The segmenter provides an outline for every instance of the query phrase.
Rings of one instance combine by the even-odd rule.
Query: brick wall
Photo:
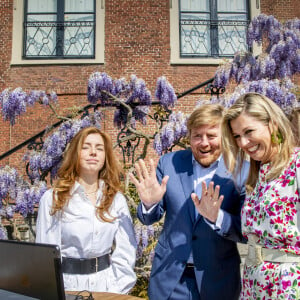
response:
[[[261,3],[261,8],[262,12],[268,15],[273,15],[281,22],[285,20],[290,19],[297,17],[299,18],[300,16],[300,10],[299,1],[297,0],[284,0],[286,1],[278,0],[262,0]]]
[[[124,77],[128,79],[132,73],[146,81],[147,85],[153,94],[157,78],[163,75],[167,77],[177,92],[182,92],[212,77],[217,66],[181,65],[170,65],[169,6],[169,1],[150,0],[146,1],[126,0],[121,1],[113,0],[106,0],[105,23],[105,65],[63,65],[29,66],[11,66],[12,24],[13,0],[1,0],[0,5],[0,91],[8,87],[12,88],[21,87],[26,90],[37,89],[54,90],[59,94],[60,112],[67,113],[66,109],[74,105],[83,106],[87,104],[86,98],[87,80],[94,71],[106,72],[113,78]],[[3,153],[43,129],[48,122],[56,121],[53,115],[47,110],[37,106],[29,109],[27,114],[19,118],[16,125],[11,128],[7,122],[0,121],[1,130],[0,141],[0,153]],[[273,14],[280,19],[289,19],[300,15],[298,1],[275,1],[266,0],[261,1],[262,13]],[[194,92],[194,95],[181,98],[176,109],[189,112],[194,108],[195,100],[201,96]],[[18,165],[20,154],[15,154],[8,160],[11,164],[14,160]],[[107,117],[105,129],[114,131],[111,126],[112,122]],[[145,130],[151,130],[150,126]]]

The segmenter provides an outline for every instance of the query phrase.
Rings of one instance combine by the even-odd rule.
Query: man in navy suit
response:
[[[226,169],[221,153],[221,135],[220,126],[224,108],[220,105],[209,104],[198,107],[189,117],[187,125],[189,133],[190,149],[173,152],[163,155],[160,159],[155,172],[154,162],[150,159],[150,171],[143,160],[139,160],[135,165],[137,179],[131,173],[130,177],[137,189],[141,202],[138,207],[138,217],[143,224],[148,225],[158,221],[165,215],[164,226],[156,246],[149,284],[148,294],[150,300],[221,300],[234,300],[239,298],[241,281],[240,274],[240,259],[236,243],[243,241],[240,222],[240,212],[245,196],[244,184],[248,173],[248,164],[244,163],[241,167],[243,172],[242,178],[234,178]]]

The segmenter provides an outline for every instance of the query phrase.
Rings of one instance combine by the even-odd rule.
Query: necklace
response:
[[[97,192],[98,190],[98,186],[97,189],[93,191],[89,192],[84,192],[88,195],[93,194]]]

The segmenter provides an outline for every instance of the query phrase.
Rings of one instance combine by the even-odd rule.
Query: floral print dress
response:
[[[246,197],[242,212],[242,230],[244,235],[254,234],[259,238],[258,244],[266,248],[273,249],[277,249],[284,252],[296,254],[300,256],[300,198],[299,194],[300,188],[300,148],[296,148],[286,169],[285,168],[279,177],[271,181],[266,181],[265,179],[271,164],[261,165],[258,181],[252,193]],[[241,300],[294,299],[300,299],[300,262],[292,263],[281,263],[265,261],[256,265],[245,265],[243,277],[243,286],[241,296]]]

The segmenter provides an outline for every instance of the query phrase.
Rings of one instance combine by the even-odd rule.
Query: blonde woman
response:
[[[36,230],[36,242],[54,244],[59,245],[61,250],[63,273],[65,289],[71,291],[77,291],[86,290],[100,292],[128,293],[135,283],[136,279],[134,271],[136,252],[136,244],[132,221],[125,197],[120,192],[120,171],[117,161],[114,156],[111,141],[108,135],[95,127],[89,127],[81,130],[72,140],[66,152],[61,166],[58,172],[58,179],[53,188],[47,191],[41,199],[38,214]]]
[[[222,141],[224,160],[230,170],[239,172],[236,167],[239,160],[243,160],[246,156],[250,156],[250,170],[246,185],[247,194],[242,210],[242,233],[248,238],[249,250],[244,269],[241,299],[245,300],[260,299],[300,299],[299,277],[300,273],[300,227],[299,223],[300,213],[300,149],[295,147],[295,141],[289,121],[281,109],[271,99],[256,93],[247,93],[239,98],[228,110],[224,116],[222,127]]]

